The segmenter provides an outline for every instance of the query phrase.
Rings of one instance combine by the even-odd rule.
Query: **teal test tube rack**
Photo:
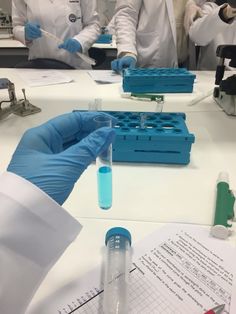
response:
[[[188,164],[190,161],[190,157],[191,147],[195,139],[194,135],[189,132],[185,122],[186,117],[184,113],[169,113],[135,112],[129,112],[107,111],[108,114],[110,114],[116,118],[118,122],[115,126],[116,136],[113,146],[113,161],[118,162],[129,162],[152,163],[177,164]]]
[[[124,92],[139,93],[192,93],[193,89],[193,85],[196,75],[190,72],[184,68],[137,68],[133,69],[124,69],[123,74],[123,88]]]

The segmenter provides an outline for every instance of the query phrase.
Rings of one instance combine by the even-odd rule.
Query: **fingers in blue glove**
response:
[[[50,185],[48,182],[44,183],[44,179],[41,185],[37,179],[36,184],[58,203],[63,204],[70,194],[75,184],[82,174],[91,163],[95,160],[98,155],[106,149],[113,141],[115,137],[115,130],[110,128],[104,127],[94,131],[78,143],[71,146],[66,150],[57,155],[51,156],[52,167],[48,169],[51,174],[51,180]],[[43,178],[44,173],[41,173],[41,177]],[[51,169],[54,167],[56,169]],[[55,179],[56,185],[54,182]]]
[[[112,61],[111,64],[111,69],[116,72],[121,72],[123,69],[128,68],[135,68],[136,64],[136,59],[130,56],[126,56],[126,57],[119,58]]]
[[[64,40],[64,43],[63,43],[58,46],[58,48],[62,48],[70,52],[71,53],[82,52],[82,47],[79,41],[75,39],[71,38]]]
[[[36,23],[31,22],[27,22],[25,26],[25,36],[26,40],[30,41],[38,38],[42,36],[42,31],[41,33],[40,25]]]
[[[46,193],[58,203],[62,205],[71,192],[75,183],[83,172],[94,159],[104,150],[108,147],[113,140],[116,132],[111,128],[101,128],[94,131],[94,123],[90,122],[100,113],[87,112],[87,113],[74,112],[69,114],[63,115],[49,121],[41,126],[29,130],[25,133],[16,150],[9,165],[7,170],[16,174],[24,178],[34,184]],[[72,136],[76,138],[78,134],[90,131],[91,129],[91,133],[83,138],[80,142],[70,146],[65,151],[63,148],[64,141]]]
[[[19,146],[38,150],[46,153],[50,152],[53,153],[57,153],[68,147],[68,146],[78,142],[96,129],[96,126],[94,122],[95,117],[108,114],[100,112],[85,112],[75,111],[71,113],[64,114],[52,119],[38,127],[30,129],[25,133],[20,142]],[[115,118],[111,117],[113,126],[117,121]]]
[[[71,146],[63,152],[62,151],[62,155],[67,156],[74,157],[79,163],[83,162],[83,165],[87,167],[90,163],[96,159],[98,155],[99,155],[107,149],[109,145],[113,142],[116,134],[114,129],[107,127],[102,127],[92,132],[87,136],[83,138],[80,142]]]

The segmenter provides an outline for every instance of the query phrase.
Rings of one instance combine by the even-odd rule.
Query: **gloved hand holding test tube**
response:
[[[63,41],[54,35],[46,31],[41,28],[40,29],[42,34],[47,37],[50,38],[58,43],[58,45],[62,44],[63,42]],[[78,52],[76,54],[84,61],[89,64],[91,65],[95,65],[96,63],[96,61],[88,56],[82,53]]]

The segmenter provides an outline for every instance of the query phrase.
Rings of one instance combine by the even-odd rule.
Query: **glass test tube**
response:
[[[102,107],[102,99],[98,98],[95,98],[93,101],[89,102],[88,106],[88,110],[91,111],[101,111]]]
[[[128,296],[129,278],[129,274],[131,262],[131,236],[128,230],[120,227],[116,227],[111,229],[107,232],[105,240],[106,248],[105,270],[104,289],[103,308],[104,314],[128,314]]]
[[[147,116],[146,113],[140,113],[140,127],[141,129],[145,129],[145,125]]]
[[[112,205],[112,144],[110,144],[109,147],[98,156],[96,161],[97,167],[97,177],[98,197],[98,202],[101,209],[109,209]],[[103,115],[94,118],[96,128],[107,127],[112,127],[112,122],[111,117]]]

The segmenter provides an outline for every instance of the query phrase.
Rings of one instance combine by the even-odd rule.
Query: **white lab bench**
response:
[[[164,223],[177,222],[211,225],[214,215],[216,184],[217,176],[220,171],[228,171],[230,178],[230,188],[236,188],[236,125],[236,117],[226,115],[210,96],[194,106],[189,106],[190,101],[214,88],[214,72],[195,72],[197,77],[193,94],[166,94],[163,112],[186,112],[186,123],[189,131],[195,135],[195,142],[192,146],[190,163],[184,166],[176,165],[121,163],[113,163],[113,175],[114,199],[112,208],[106,211],[100,210],[97,204],[96,183],[96,170],[95,165],[91,165],[85,172],[75,186],[73,191],[63,207],[84,224],[81,234],[77,239],[68,249],[48,275],[34,298],[33,303],[42,302],[44,298],[50,297],[59,287],[67,284],[75,278],[78,278],[101,260],[101,249],[107,229],[113,226],[123,226],[129,228],[135,242],[154,230]],[[15,84],[17,95],[20,99],[21,88],[25,88],[28,99],[35,105],[41,108],[43,112],[23,118],[13,115],[0,122],[0,144],[1,158],[0,171],[4,170],[8,164],[11,156],[20,138],[25,130],[41,123],[59,114],[68,112],[74,109],[88,109],[89,102],[96,98],[102,98],[102,110],[135,111],[155,111],[156,106],[154,102],[144,102],[120,97],[121,83],[100,85],[93,81],[86,71],[78,70],[66,70],[65,73],[73,78],[72,83],[39,87],[28,87],[17,73],[17,69],[0,69],[0,77],[7,77]],[[0,90],[0,101],[7,96],[7,90]],[[230,241],[235,241],[235,234]]]

